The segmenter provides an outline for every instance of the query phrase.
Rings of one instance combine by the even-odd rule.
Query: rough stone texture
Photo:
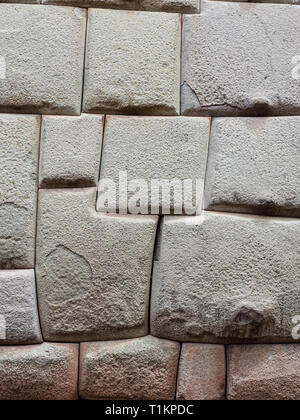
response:
[[[0,400],[74,400],[78,398],[77,388],[78,378],[78,345],[74,344],[53,344],[45,343],[40,345],[30,346],[0,347]]]
[[[1,114],[0,119],[0,269],[21,268],[34,268],[36,214],[38,158],[40,123],[40,117],[36,116],[13,115]]]
[[[0,25],[1,29],[0,50],[6,61],[6,78],[0,81],[0,112],[11,112],[71,114],[80,114],[83,70],[86,16],[85,9],[80,9],[50,6],[46,7],[39,5],[17,5],[0,4]]]
[[[205,208],[209,210],[262,214],[278,216],[300,217],[300,167],[299,162],[300,126],[300,117],[278,117],[274,118],[218,118],[213,120],[211,136],[205,194]]]
[[[180,345],[181,344],[149,336],[138,339],[97,343],[81,343],[80,360],[80,398],[93,400],[100,399],[130,399],[153,400],[174,399]]]
[[[153,250],[156,231],[157,216],[125,216],[121,217],[99,214],[95,212],[96,188],[77,190],[40,190],[37,247],[37,279],[41,321],[44,338],[50,341],[83,341],[128,338],[146,335],[148,330],[148,303]]]
[[[200,0],[42,0],[41,2],[44,4],[56,4],[70,6],[87,7],[91,8],[96,7],[114,9],[139,10],[158,11],[168,12],[189,13],[198,13],[200,8]]]
[[[108,117],[106,122],[100,180],[106,179],[113,180],[121,191],[117,191],[117,210],[123,209],[132,212],[132,205],[136,204],[139,197],[141,201],[135,207],[143,214],[171,213],[180,211],[186,211],[188,215],[195,213],[196,208],[202,208],[203,191],[206,168],[207,155],[210,127],[210,118],[165,117]],[[98,210],[105,211],[113,211],[112,204],[104,201],[105,195],[98,194]],[[179,197],[184,205],[177,208],[178,204],[169,184],[179,179]],[[128,182],[126,195],[120,185],[119,174],[126,171]],[[165,193],[160,195],[158,190],[150,181],[159,180],[161,185],[166,180]],[[146,187],[143,191],[138,191],[132,180],[143,180]],[[184,180],[191,180],[193,187],[189,194],[183,195],[189,191],[183,187]],[[199,179],[199,191],[196,195],[196,183]]]
[[[154,279],[152,289],[152,320],[151,333],[156,336],[184,341],[197,341],[219,343],[274,342],[292,342],[293,317],[298,313],[300,297],[299,282],[300,269],[299,258],[299,244],[300,222],[296,219],[286,219],[211,213],[205,213],[194,218],[169,216],[165,218],[160,237],[160,248],[154,268]]]
[[[85,74],[85,83],[83,108],[85,112],[99,112],[117,114],[177,115],[179,111],[180,93],[180,61],[181,27],[180,14],[174,14],[118,11],[114,10],[89,9],[88,35]]]
[[[37,305],[35,282],[35,275],[34,270],[6,270],[0,272],[0,314],[5,325],[5,333],[3,337],[0,336],[0,345],[29,344],[37,344],[42,342]]]
[[[292,77],[293,66],[292,61],[294,56],[299,56],[299,47],[298,43],[300,22],[300,10],[297,6],[243,3],[228,3],[209,1],[203,1],[201,14],[184,16],[183,31],[182,111],[183,115],[201,115],[228,116],[245,115],[249,116],[264,115],[300,115],[300,83]]]
[[[48,116],[43,119],[39,180],[41,188],[58,187],[84,187],[96,186],[98,181],[102,142],[103,120],[103,116],[89,115],[82,115],[79,117],[64,117]]]
[[[231,400],[300,400],[300,344],[294,344],[292,345],[271,345],[229,346],[228,351],[228,398]]]
[[[177,384],[177,400],[225,400],[225,395],[226,368],[225,351],[224,346],[205,344],[198,344],[186,343],[182,345]]]

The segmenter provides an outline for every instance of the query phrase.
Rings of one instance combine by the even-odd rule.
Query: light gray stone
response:
[[[35,244],[36,216],[38,159],[40,124],[40,116],[0,114],[0,121],[0,269],[20,268],[34,268]]]
[[[184,15],[183,28],[182,110],[183,115],[243,116],[300,115],[300,83],[294,75],[296,64],[292,63],[299,54],[299,44],[300,10],[298,6],[282,5],[203,1],[201,15]]]
[[[99,343],[82,343],[80,349],[80,397],[89,400],[106,399],[110,400],[117,399],[153,400],[174,399],[176,387],[176,377],[180,347],[179,343],[148,336],[141,338],[130,340],[111,341]]]
[[[300,292],[299,285],[300,268],[299,259],[299,245],[300,223],[298,219],[278,218],[225,214],[204,212],[200,217],[165,217],[160,237],[160,250],[154,265],[152,292],[152,304],[151,333],[156,336],[183,341],[221,343],[265,343],[292,342],[293,318],[299,311]]]
[[[210,127],[210,118],[165,117],[124,117],[107,117],[106,122],[100,177],[100,182],[113,181],[116,185],[116,201],[113,196],[109,199],[105,189],[106,184],[100,185],[100,193],[98,197],[98,210],[112,212],[123,212],[149,214],[159,214],[181,213],[193,214],[202,207],[203,192]],[[191,182],[191,188],[183,183],[188,180]],[[122,184],[127,176],[127,185],[123,188]],[[174,192],[169,186],[175,185]],[[161,193],[158,189],[162,187]]]
[[[190,13],[199,13],[200,5],[200,0],[42,0],[42,4],[56,4],[68,6],[86,7],[93,8],[99,7],[100,8],[116,9],[135,10],[160,11],[167,12]]]
[[[148,331],[148,304],[153,251],[156,231],[157,216],[126,216],[120,217],[96,213],[95,209],[96,197],[96,188],[76,190],[41,190],[39,198],[39,212],[37,246],[37,281],[41,321],[44,338],[49,341],[92,341],[135,337],[146,335]]]
[[[28,346],[0,347],[0,400],[76,400],[78,397],[78,354],[79,346],[76,344],[69,344],[45,343],[40,345]]]
[[[178,115],[180,99],[180,69],[181,23],[179,14],[154,13],[96,9],[89,9],[89,18],[85,72],[85,82],[83,108],[84,112],[96,112],[116,114]]]
[[[34,270],[6,270],[0,272],[0,325],[2,323],[3,335],[0,334],[0,345],[29,344],[37,344],[42,342],[37,305],[35,281],[35,275]]]
[[[40,165],[39,179],[41,188],[66,187],[87,187],[96,186],[98,181],[102,142],[103,124],[103,116],[89,115],[82,114],[80,117],[73,117],[47,116],[43,118]]]
[[[83,9],[35,5],[0,4],[0,25],[1,29],[0,44],[0,51],[5,60],[6,66],[6,74],[0,80],[0,112],[45,113],[79,115],[81,110],[81,102],[83,71],[86,17],[86,11]]]
[[[274,118],[217,118],[213,120],[210,144],[208,165],[205,190],[205,209],[210,210],[262,214],[278,216],[300,217],[300,162],[299,155],[300,133],[300,117],[276,117]]]

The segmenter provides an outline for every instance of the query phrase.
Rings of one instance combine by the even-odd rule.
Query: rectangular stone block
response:
[[[199,13],[200,5],[200,0],[41,0],[41,3],[46,4],[56,4],[68,6],[72,6],[94,8],[98,7],[101,8],[115,9],[136,10],[159,11],[165,12],[188,13]]]
[[[216,343],[269,343],[292,342],[293,318],[299,311],[300,294],[299,283],[300,268],[299,259],[299,245],[300,223],[298,219],[272,218],[204,212],[200,217],[165,217],[159,238],[159,251],[156,256],[153,275],[151,333],[156,336],[182,341]]]
[[[180,68],[181,20],[179,14],[154,13],[96,9],[90,9],[89,13],[85,73],[83,112],[123,114],[178,115],[180,99]]]
[[[42,130],[41,149],[39,180],[41,188],[84,187],[89,187],[96,186],[98,182],[102,143],[103,125],[103,116],[89,115],[83,114],[79,117],[47,116],[43,118]]]
[[[232,116],[267,116],[300,115],[300,87],[297,71],[297,58],[299,54],[299,43],[300,11],[298,6],[282,5],[203,1],[201,15],[184,15],[183,26],[183,44],[181,106],[181,112],[185,115]]]
[[[219,345],[183,343],[181,351],[177,384],[176,400],[225,400],[226,369],[225,350],[224,346]]]
[[[76,400],[78,397],[78,344],[69,344],[45,343],[40,345],[28,346],[0,347],[0,400]]]
[[[141,400],[169,400],[174,399],[176,388],[176,380],[178,361],[180,349],[180,344],[175,342],[160,339],[149,336],[132,340],[112,341],[97,343],[82,343],[80,350],[80,397],[89,400],[105,399],[110,400],[126,399]]]
[[[228,351],[228,400],[300,400],[300,344],[292,344],[290,345],[259,345],[229,346]]]
[[[37,244],[37,283],[41,321],[44,338],[49,341],[76,342],[128,338],[146,335],[148,331],[148,304],[153,251],[156,232],[157,216],[125,216],[121,217],[101,214],[95,212],[96,196],[96,188],[67,190],[40,190]]]
[[[34,270],[6,270],[0,272],[0,324],[4,327],[0,336],[0,345],[38,344],[42,342],[36,296],[35,275]]]
[[[101,166],[97,211],[151,214],[183,214],[194,214],[202,209],[202,204],[210,126],[210,118],[160,117],[111,117],[106,118],[106,124]]]
[[[13,268],[20,269],[34,268],[36,219],[37,185],[38,157],[39,151],[40,117],[34,116],[0,114],[0,121],[0,269],[9,269]]]
[[[1,29],[0,44],[0,50],[6,61],[6,77],[0,81],[0,112],[59,114],[79,115],[81,110],[81,103],[84,53],[86,18],[86,11],[82,9],[50,6],[46,7],[39,5],[26,5],[0,4],[0,25]]]
[[[300,117],[277,117],[273,118],[217,118],[213,120],[212,126],[205,191],[205,209],[209,210],[248,213],[276,216],[300,217],[300,162],[299,155],[300,133]]]

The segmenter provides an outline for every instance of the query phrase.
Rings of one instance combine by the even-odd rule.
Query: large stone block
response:
[[[155,263],[153,276],[151,333],[156,336],[183,341],[222,343],[265,343],[292,342],[293,318],[299,311],[300,294],[299,283],[300,270],[299,247],[300,222],[296,219],[272,218],[212,213],[205,213],[195,218],[166,216],[159,237],[160,244]]]
[[[202,209],[202,204],[210,126],[210,119],[206,118],[168,117],[107,117],[106,122],[100,177],[101,184],[97,207],[99,211],[140,213],[145,214],[159,214],[182,213],[193,214]],[[107,181],[107,188],[112,181],[116,186],[116,195],[113,188],[110,200],[105,187]]]
[[[226,368],[225,351],[224,346],[218,345],[205,344],[183,343],[181,351],[177,383],[177,400],[225,400],[225,395]]]
[[[102,399],[122,399],[153,400],[174,399],[176,388],[176,377],[180,347],[178,343],[147,336],[142,338],[130,340],[114,341],[98,343],[82,343],[80,351],[80,398],[93,400]]]
[[[125,216],[121,217],[99,214],[95,212],[96,188],[77,190],[41,190],[39,198],[39,210],[37,248],[37,281],[41,321],[44,338],[49,341],[67,341],[71,342],[128,338],[146,335],[148,331],[148,304],[153,251],[156,231],[157,216]]]
[[[85,73],[85,82],[83,108],[84,112],[96,112],[118,114],[178,115],[180,99],[180,64],[181,22],[179,14],[136,12],[96,9],[89,9],[88,34]]]
[[[36,217],[37,185],[38,158],[39,150],[40,117],[34,116],[1,114],[0,119],[0,269],[21,268],[34,268]]]
[[[274,118],[218,118],[213,120],[210,144],[205,193],[205,209],[210,210],[262,214],[280,216],[300,217],[300,164],[299,155],[300,133],[300,117],[278,117]]]
[[[47,116],[43,118],[39,179],[41,188],[66,187],[89,187],[96,186],[98,181],[102,142],[103,122],[103,116],[89,115],[82,115],[79,117],[73,117]]]
[[[203,1],[201,15],[184,15],[183,28],[182,113],[188,115],[236,116],[241,115],[251,116],[270,115],[300,115],[300,85],[295,74],[295,60],[299,55],[299,44],[300,10],[298,6],[281,5]]]
[[[200,0],[42,0],[41,2],[44,4],[56,4],[68,6],[87,7],[91,8],[96,7],[114,9],[136,10],[159,11],[167,12],[190,13],[198,13],[200,8]]]
[[[34,270],[6,270],[0,272],[0,330],[2,325],[3,335],[0,334],[0,345],[29,344],[38,344],[42,342],[36,296],[35,277]]]
[[[55,114],[64,114],[79,115],[81,110],[81,102],[83,71],[86,17],[86,11],[82,9],[50,6],[46,7],[39,5],[16,5],[0,4],[0,51],[5,60],[6,68],[6,73],[0,82],[0,112],[17,112]]]
[[[300,344],[292,344],[290,345],[255,345],[229,346],[228,351],[228,400],[300,400]]]
[[[45,343],[41,345],[29,346],[0,347],[0,400],[74,400],[78,398],[78,392],[77,388],[78,380],[78,344],[67,344]]]

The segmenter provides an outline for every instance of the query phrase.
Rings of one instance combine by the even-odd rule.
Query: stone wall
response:
[[[297,0],[262,3],[207,1],[189,0],[25,0],[0,3],[0,399],[126,399],[179,400],[300,399],[300,153],[300,8]]]

